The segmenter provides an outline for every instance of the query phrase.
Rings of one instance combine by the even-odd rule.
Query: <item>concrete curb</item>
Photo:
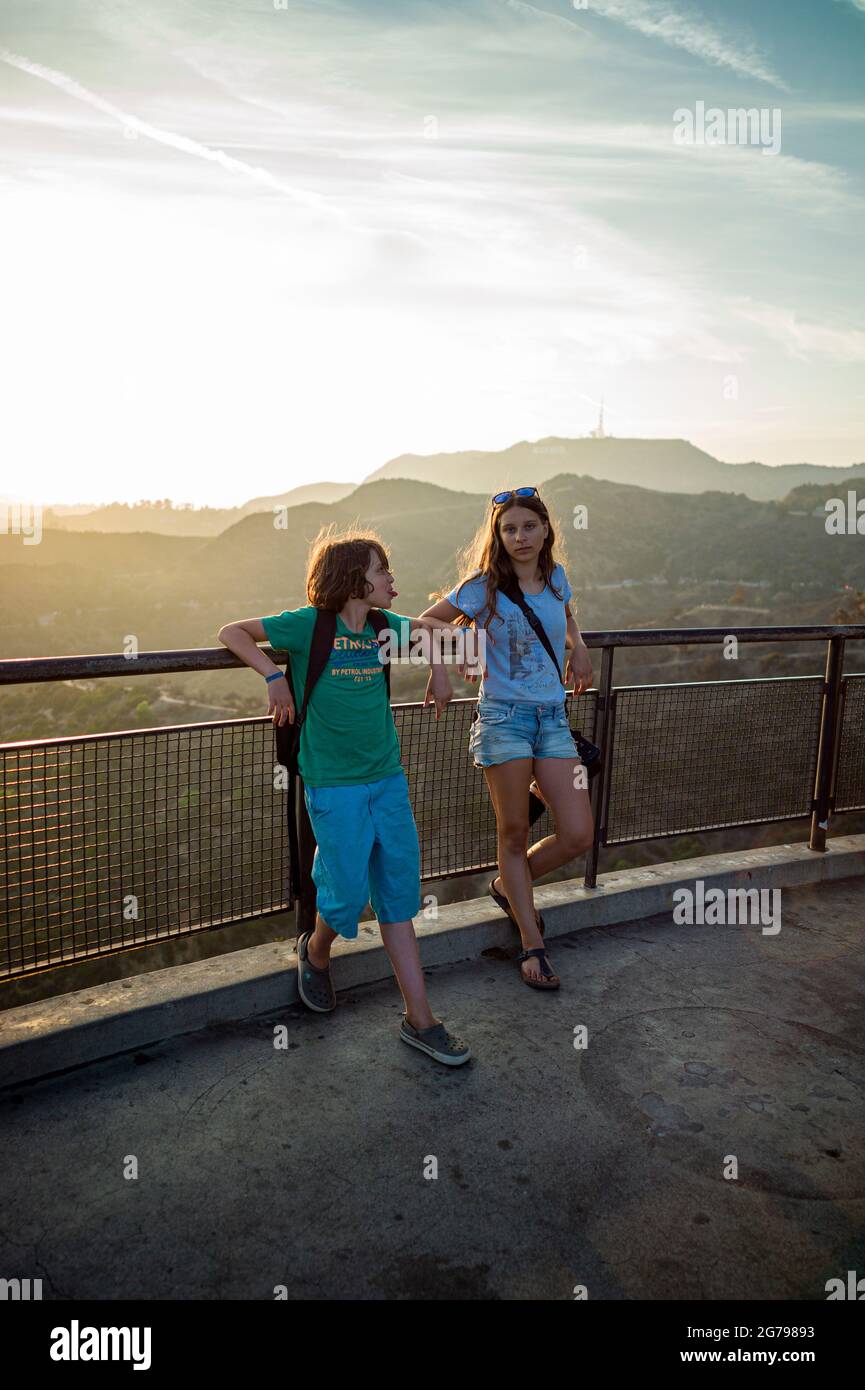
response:
[[[0,1087],[13,1086],[213,1025],[278,1012],[298,1002],[295,952],[285,944],[270,942],[204,960],[166,968],[6,1010],[0,1016]],[[865,874],[865,835],[831,838],[825,853],[810,851],[805,843],[706,856],[600,875],[597,889],[586,889],[580,880],[567,880],[536,888],[535,903],[544,916],[547,941],[577,930],[629,922],[672,911],[674,890],[701,879],[707,888],[775,888],[800,886]],[[425,967],[456,963],[491,947],[515,947],[517,932],[487,897],[440,908],[435,922],[420,917],[415,926]],[[363,923],[357,941],[336,943],[331,974],[337,991],[392,978],[392,969],[376,925]]]

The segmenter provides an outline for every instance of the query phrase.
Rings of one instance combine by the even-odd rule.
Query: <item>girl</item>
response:
[[[474,624],[486,631],[486,660],[469,745],[476,765],[483,768],[496,818],[499,873],[487,890],[519,928],[523,949],[518,958],[523,979],[532,988],[557,989],[560,983],[543,948],[541,920],[534,907],[532,881],[586,852],[593,841],[593,820],[587,787],[575,786],[575,767],[581,762],[569,729],[561,671],[566,647],[569,651],[566,679],[573,679],[576,695],[591,685],[592,663],[569,605],[572,591],[556,550],[556,538],[550,515],[534,486],[495,493],[487,516],[464,555],[463,579],[421,618]],[[528,848],[530,786],[537,789],[554,816],[555,833]],[[439,709],[453,696],[445,665],[434,663],[427,694]],[[557,657],[557,667],[518,602],[518,592],[541,623]],[[460,668],[470,681],[478,676]]]

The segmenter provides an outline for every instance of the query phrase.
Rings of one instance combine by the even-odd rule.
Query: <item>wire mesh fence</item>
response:
[[[432,708],[413,703],[393,707],[421,848],[421,872],[424,880],[478,872],[496,865],[496,822],[482,770],[475,768],[468,747],[471,722],[477,703],[475,699],[452,700],[444,717],[436,723]],[[591,739],[594,732],[597,691],[593,690],[567,702],[570,724]],[[532,827],[530,843],[553,833],[554,824],[547,810]]]
[[[284,896],[288,873],[282,803],[274,787],[272,726],[257,719],[2,746],[2,836],[0,840],[0,886],[3,896],[0,974],[5,976],[224,924],[289,906]]]
[[[289,909],[285,771],[275,762],[272,724],[266,717],[0,746],[0,978]],[[605,735],[606,782],[597,843],[607,845],[807,815],[812,812],[825,685],[817,676],[611,688]],[[421,846],[422,877],[427,880],[491,870],[496,862],[496,825],[483,773],[474,767],[467,745],[476,700],[454,700],[438,723],[432,706],[399,704],[393,708]],[[865,676],[845,676],[834,810],[865,809]],[[568,702],[571,727],[594,741],[604,694],[594,689]],[[548,811],[531,829],[532,842],[555,831]]]
[[[842,812],[865,809],[865,675],[853,674],[844,678],[843,713],[839,746],[836,789],[833,810]]]
[[[618,844],[673,834],[792,818],[810,813],[815,779],[824,683],[819,678],[793,677],[779,680],[762,679],[695,684],[617,688],[613,695],[614,758],[611,764],[608,811],[603,843]]]

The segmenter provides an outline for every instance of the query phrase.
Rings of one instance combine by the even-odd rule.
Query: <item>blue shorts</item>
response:
[[[536,703],[484,698],[478,701],[477,712],[471,726],[469,746],[476,767],[485,767],[516,759],[567,758],[575,764],[581,761],[570,729],[564,701]]]
[[[317,843],[311,874],[317,890],[317,908],[327,925],[349,940],[357,937],[359,920],[369,901],[380,924],[412,919],[420,911],[420,861],[417,831],[409,799],[406,774],[402,771],[372,783],[305,788],[305,801]]]

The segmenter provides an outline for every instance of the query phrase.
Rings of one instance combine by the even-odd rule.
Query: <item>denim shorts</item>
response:
[[[522,758],[566,758],[577,764],[580,760],[569,724],[564,701],[536,703],[483,698],[478,701],[477,711],[471,726],[469,746],[476,767],[484,767]]]
[[[359,920],[369,901],[380,924],[412,919],[420,911],[420,861],[417,831],[410,802],[406,774],[402,771],[371,783],[304,788],[304,797],[317,843],[311,874],[317,890],[317,908],[327,925],[349,940],[357,937]]]

